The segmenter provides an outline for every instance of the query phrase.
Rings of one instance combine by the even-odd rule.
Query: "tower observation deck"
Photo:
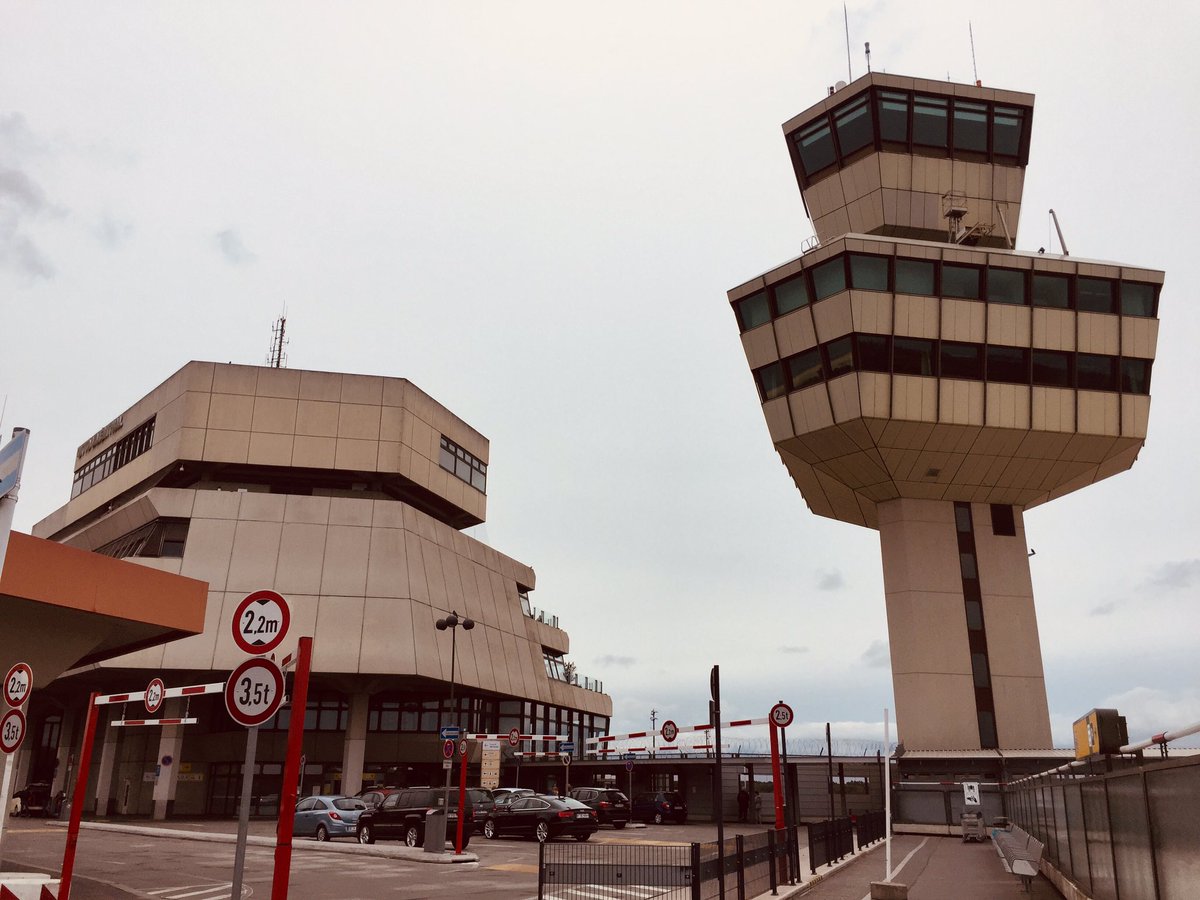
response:
[[[813,513],[879,530],[899,737],[908,750],[1050,749],[1050,725],[1022,511],[1130,468],[1146,440],[1161,270],[1014,249],[1034,110],[1032,94],[875,73],[858,79],[784,124],[784,134],[819,246],[728,292],[772,442]]]

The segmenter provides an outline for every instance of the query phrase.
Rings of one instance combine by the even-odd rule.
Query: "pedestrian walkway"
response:
[[[908,900],[1014,900],[1031,897],[1035,900],[1058,900],[1062,895],[1041,875],[1032,882],[1032,895],[1024,892],[1020,878],[1006,872],[992,842],[965,843],[956,837],[897,835],[892,840],[892,882],[909,885]],[[808,900],[869,900],[871,881],[885,881],[886,853],[881,843],[877,848],[813,880],[786,896]]]

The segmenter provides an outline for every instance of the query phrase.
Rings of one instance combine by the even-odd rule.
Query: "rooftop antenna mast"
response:
[[[982,86],[978,75],[973,37],[973,29],[972,24],[969,20],[969,28],[970,44],[972,59],[973,71],[976,87]]]
[[[869,41],[865,43],[865,51],[868,74],[872,72],[870,61],[870,54],[871,54]]]
[[[280,368],[286,367],[287,357],[284,351],[288,341],[285,335],[286,327],[286,311],[272,324],[272,341],[267,360],[269,367]]]
[[[848,12],[846,3],[843,4],[846,39],[848,77],[847,82],[853,81],[851,62],[851,55],[848,22]]]

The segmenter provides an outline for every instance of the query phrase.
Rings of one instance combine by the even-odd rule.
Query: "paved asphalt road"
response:
[[[423,900],[427,898],[488,898],[492,900],[529,900],[536,897],[537,843],[509,838],[490,842],[477,835],[468,848],[480,856],[479,863],[436,865],[393,859],[305,851],[300,845],[308,840],[300,838],[292,858],[290,899],[299,900]],[[133,835],[84,829],[80,835],[72,900],[124,900],[128,898],[163,900],[224,900],[229,897],[235,845]],[[15,820],[4,833],[3,866],[59,873],[66,829],[31,820]],[[712,825],[662,826],[619,831],[604,828],[591,839],[595,842],[640,843],[685,843],[715,839],[715,829]],[[243,897],[269,898],[273,866],[273,848],[249,846]],[[740,829],[726,826],[727,837]],[[760,826],[749,826],[746,832],[762,830]]]

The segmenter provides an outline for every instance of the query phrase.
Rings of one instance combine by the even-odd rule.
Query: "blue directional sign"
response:
[[[558,747],[559,752],[566,753],[572,753],[575,749],[575,745],[573,741],[566,741],[564,742],[559,742]]]
[[[445,725],[440,727],[439,732],[439,738],[442,740],[456,740],[459,736],[461,730],[459,726],[453,725]]]
[[[634,760],[636,757],[633,752],[626,752],[622,754],[621,758],[625,760]]]

